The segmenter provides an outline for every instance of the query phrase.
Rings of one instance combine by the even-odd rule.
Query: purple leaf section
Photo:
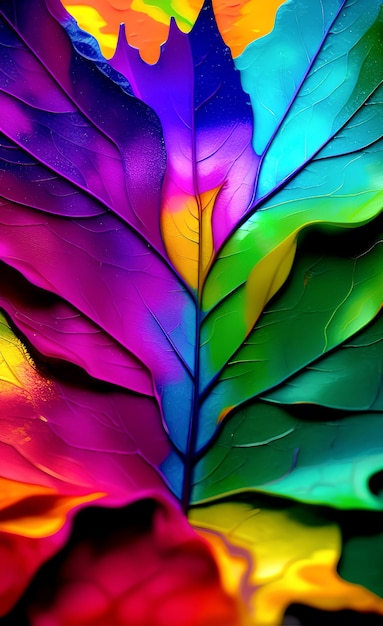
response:
[[[92,322],[63,300],[28,283],[23,276],[3,263],[0,267],[0,307],[6,311],[12,321],[36,350],[49,359],[63,360],[77,365],[86,371],[90,376],[149,396],[153,395],[153,383],[150,373],[141,362]]]
[[[41,288],[60,296],[150,368],[155,383],[157,396],[160,400],[165,386],[173,384],[182,390],[183,399],[179,397],[180,410],[185,398],[191,397],[192,387],[193,325],[184,317],[187,310],[194,312],[192,300],[176,276],[152,249],[112,215],[108,214],[100,221],[98,217],[70,221],[4,201],[1,207],[0,258],[23,274],[28,281]]]
[[[43,0],[5,0],[1,6],[0,46],[2,50],[0,106],[1,110],[0,129],[32,158],[50,169],[50,177],[57,175],[72,184],[85,192],[85,197],[90,196],[105,203],[104,211],[110,209],[138,231],[153,245],[163,252],[158,220],[152,219],[159,209],[161,184],[165,168],[165,155],[160,124],[155,114],[145,104],[123,92],[119,86],[112,83],[94,64],[77,53],[74,49],[67,33],[53,17]],[[72,215],[83,215],[82,202],[72,203]],[[57,6],[55,1],[48,6]]]
[[[151,109],[108,79],[93,62],[76,52],[67,34],[47,8],[58,7],[57,3],[38,0],[32,3],[5,1],[1,7],[0,51],[2,55],[0,105],[4,113],[1,118],[0,167],[1,199],[0,259],[23,275],[29,283],[58,297],[55,310],[48,313],[35,309],[30,322],[30,311],[10,298],[4,306],[14,322],[28,338],[32,338],[28,326],[42,324],[44,329],[36,347],[47,355],[71,360],[83,367],[96,378],[126,385],[115,369],[126,367],[126,376],[133,374],[128,388],[156,397],[160,405],[165,429],[172,432],[175,448],[185,449],[187,434],[178,428],[178,415],[183,413],[188,421],[192,404],[195,333],[195,306],[193,298],[170,264],[162,243],[159,224],[160,192],[165,166],[164,148],[159,120]],[[111,344],[115,364],[108,373],[102,355]],[[58,332],[72,334],[65,347],[57,354]],[[91,347],[91,335],[96,327],[98,341]],[[74,360],[69,356],[76,351],[82,356]],[[46,88],[44,104],[39,89]]]
[[[212,222],[214,246],[216,251],[230,232],[244,215],[249,207],[252,199],[257,168],[259,160],[251,145],[253,125],[252,112],[248,98],[241,89],[239,74],[235,69],[229,50],[225,46],[215,26],[214,16],[209,6],[201,12],[197,24],[189,36],[182,33],[173,21],[170,27],[169,38],[164,46],[158,64],[151,66],[142,61],[137,51],[127,44],[123,29],[120,35],[116,52],[110,64],[128,79],[135,94],[155,110],[161,120],[168,157],[163,193],[164,200],[180,192],[195,196],[219,187],[213,213]],[[197,28],[198,34],[192,35]]]

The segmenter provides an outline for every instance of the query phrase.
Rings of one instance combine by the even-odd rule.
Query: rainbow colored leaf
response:
[[[366,585],[371,591],[355,586],[353,539],[346,546],[346,562],[335,573],[340,556],[339,509],[382,509],[378,485],[382,470],[381,403],[382,205],[382,8],[376,0],[365,10],[362,0],[293,0],[270,3],[257,36],[245,28],[241,45],[223,24],[233,24],[231,12],[192,4],[178,10],[165,3],[127,2],[121,12],[146,12],[145,24],[157,20],[151,47],[143,44],[141,54],[127,43],[123,27],[111,62],[103,58],[94,40],[80,30],[58,0],[3,0],[0,10],[0,304],[1,394],[0,531],[20,538],[15,551],[22,556],[27,538],[36,540],[31,561],[17,585],[11,575],[5,589],[14,602],[40,564],[64,543],[74,512],[94,501],[109,507],[150,500],[156,512],[136,554],[131,537],[120,537],[127,559],[143,559],[142,579],[132,567],[125,576],[118,565],[116,598],[103,582],[108,555],[85,550],[84,580],[97,570],[82,614],[77,600],[67,612],[59,589],[53,608],[32,609],[33,626],[54,618],[60,626],[111,621],[115,601],[125,618],[137,585],[143,595],[153,570],[159,581],[152,590],[160,612],[134,618],[157,626],[177,612],[177,626],[203,626],[203,614],[187,615],[193,593],[211,608],[209,624],[279,624],[289,603],[304,602],[329,610],[346,608],[383,613],[374,576]],[[178,586],[157,574],[169,555],[176,573],[191,556],[191,546],[201,555],[193,567],[208,572],[208,595],[187,575],[179,589],[183,600],[175,602]],[[109,37],[116,25],[116,15],[99,1],[92,5],[99,19],[111,14]],[[78,549],[64,568],[76,588]],[[149,66],[142,58],[151,58],[171,22],[158,62]],[[172,597],[168,613],[161,613],[161,584]],[[287,557],[275,553],[292,535],[296,538]],[[162,555],[159,527],[173,536]],[[194,534],[179,511],[180,503],[201,535]],[[271,543],[253,538],[273,527]],[[314,509],[314,505],[332,507],[334,517]],[[252,3],[244,3],[237,15],[252,13]],[[102,589],[92,610],[91,601],[98,585]],[[11,606],[5,599],[0,608],[5,614]],[[280,573],[268,579],[268,567]]]

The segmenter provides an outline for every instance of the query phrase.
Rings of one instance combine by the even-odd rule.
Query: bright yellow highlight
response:
[[[302,603],[326,610],[352,609],[358,611],[383,613],[383,600],[361,586],[346,582],[336,572],[341,549],[341,536],[337,526],[318,519],[309,519],[308,509],[294,505],[283,510],[262,508],[258,509],[244,503],[224,503],[193,509],[188,518],[201,535],[209,541],[221,572],[222,583],[229,592],[237,596],[239,587],[242,595],[250,594],[248,626],[280,626],[287,607],[292,603]]]
[[[294,260],[297,243],[297,233],[294,232],[284,240],[259,261],[250,273],[246,285],[246,303],[245,307],[246,315],[246,326],[249,333],[254,325],[267,303],[285,282],[289,274]]]
[[[202,193],[198,196],[174,195],[170,197],[161,217],[161,228],[163,238],[169,257],[175,268],[191,287],[200,291],[202,287],[208,271],[213,260],[214,250],[211,220],[215,201],[220,188],[218,187],[207,192]]]
[[[42,538],[58,532],[65,524],[68,513],[75,508],[104,497],[105,493],[93,493],[79,496],[61,495],[52,488],[15,481],[0,477],[0,532],[6,532],[32,538]]]
[[[78,22],[81,28],[93,35],[98,41],[103,54],[108,58],[113,57],[120,24],[125,23],[126,35],[129,43],[140,50],[141,57],[148,63],[154,64],[159,58],[161,45],[167,40],[170,17],[174,17],[179,28],[185,32],[189,32],[197,17],[202,5],[202,0],[160,0],[147,2],[143,0],[82,0],[63,0],[63,4],[68,11]],[[234,57],[240,55],[246,46],[253,41],[269,33],[273,28],[277,10],[287,0],[240,0],[234,3],[227,0],[214,0],[213,7],[219,29],[225,42],[231,49]]]
[[[21,341],[15,336],[2,313],[0,313],[0,390],[1,396],[6,398],[15,394],[15,387],[24,390],[35,387],[36,383],[44,387],[47,383],[36,371],[32,360]]]
[[[118,36],[118,31],[112,33],[104,32],[107,23],[96,9],[90,6],[75,5],[70,7],[70,13],[76,20],[80,28],[87,32],[91,33],[97,40],[99,42],[102,53],[107,58],[111,58],[114,54],[116,48]]]

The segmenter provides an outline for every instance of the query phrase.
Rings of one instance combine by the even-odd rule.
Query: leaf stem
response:
[[[193,114],[191,127],[192,141],[192,170],[194,192],[198,208],[198,221],[199,225],[198,236],[199,241],[198,250],[198,270],[197,291],[196,314],[195,339],[194,378],[195,381],[193,393],[193,406],[189,424],[186,453],[185,458],[185,468],[183,481],[182,498],[182,508],[186,516],[189,507],[191,496],[193,476],[195,461],[198,430],[198,422],[200,402],[199,401],[200,377],[200,346],[201,324],[201,300],[203,283],[202,276],[202,243],[203,239],[202,234],[202,213],[203,209],[198,186],[197,157],[195,134],[195,117]],[[195,105],[194,89],[195,84],[193,84],[192,98],[194,109]]]

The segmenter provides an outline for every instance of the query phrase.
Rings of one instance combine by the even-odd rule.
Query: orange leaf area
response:
[[[174,17],[180,29],[185,32],[190,31],[202,6],[201,0],[190,0],[178,2],[159,0],[151,2],[143,0],[73,0],[64,0],[63,4],[70,14],[75,18],[82,29],[92,34],[98,41],[105,57],[109,58],[114,55],[120,23],[125,23],[126,36],[129,44],[138,49],[143,60],[151,64],[155,63],[159,57],[161,45],[167,40],[170,17]],[[253,0],[234,2],[227,0],[214,0],[213,5],[219,29],[225,42],[231,49],[234,57],[240,55],[246,46],[253,41],[269,33],[273,29],[277,10],[287,0]]]
[[[38,568],[58,550],[64,542],[67,530],[63,528],[70,512],[77,508],[104,496],[96,493],[79,496],[61,496],[54,489],[38,485],[24,483],[0,477],[0,615],[5,615],[12,607],[29,583]]]
[[[126,36],[130,45],[140,50],[140,54],[143,60],[150,64],[154,63],[159,59],[160,47],[167,39],[171,14],[165,10],[163,3],[147,3],[143,0],[86,0],[80,3],[75,0],[64,0],[63,4],[70,14],[75,18],[82,29],[90,33],[98,40],[102,52],[106,58],[112,57],[115,51],[120,24],[125,23]],[[178,26],[183,30],[189,30],[194,22],[201,7],[201,3],[190,0],[190,2],[180,2],[179,11],[176,15]]]
[[[274,26],[276,14],[280,6],[284,4],[286,0],[252,0],[237,2],[226,0],[214,0],[213,5],[217,21],[218,28],[226,44],[231,50],[233,57],[239,56],[243,51],[247,45],[271,32]]]
[[[220,567],[224,588],[231,594],[240,593],[248,602],[248,626],[280,626],[285,612],[289,605],[295,603],[307,604],[322,610],[337,610],[350,609],[362,612],[374,612],[383,614],[383,600],[363,587],[343,580],[336,571],[341,549],[340,531],[336,524],[331,524],[307,507],[296,505],[288,505],[284,508],[256,508],[248,504],[238,503],[225,503],[196,508],[191,511],[190,520],[202,536],[209,541]]]
[[[32,538],[42,538],[58,532],[64,525],[69,512],[76,508],[104,497],[104,493],[93,493],[82,495],[61,495],[55,490],[48,487],[20,482],[0,477],[0,532],[12,533]]]

